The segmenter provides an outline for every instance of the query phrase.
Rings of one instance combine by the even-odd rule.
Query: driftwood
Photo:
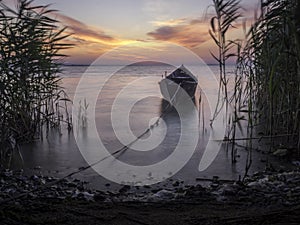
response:
[[[207,178],[202,178],[198,177],[200,178],[196,178],[196,181],[202,181],[213,182],[228,183],[234,183],[238,181],[235,180],[228,180],[224,179],[212,178],[213,179]]]

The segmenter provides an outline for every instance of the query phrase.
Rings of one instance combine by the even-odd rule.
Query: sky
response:
[[[75,46],[66,52],[70,56],[64,61],[71,64],[90,64],[97,58],[113,49],[123,46],[128,46],[128,52],[119,58],[136,57],[138,51],[149,51],[149,53],[143,54],[143,60],[147,60],[147,54],[151,56],[152,52],[148,49],[159,51],[162,58],[166,57],[168,49],[168,43],[172,43],[187,48],[196,54],[207,63],[215,63],[214,59],[210,56],[210,51],[215,53],[216,49],[208,33],[209,27],[209,19],[213,12],[211,5],[213,0],[122,0],[35,0],[32,4],[41,5],[51,4],[50,8],[59,10],[53,16],[66,26],[72,35],[67,41]],[[255,9],[258,4],[258,0],[242,0],[244,18],[239,21],[246,19],[250,22]],[[244,37],[243,31],[238,24],[237,28],[230,31],[229,38],[234,39]],[[16,0],[6,0],[6,2],[12,2]]]

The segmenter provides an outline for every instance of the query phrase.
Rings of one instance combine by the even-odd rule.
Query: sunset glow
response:
[[[148,47],[151,45],[144,43],[151,42],[160,43],[160,50],[164,50],[161,55],[167,55],[168,49],[162,47],[164,42],[170,42],[188,48],[199,56],[208,63],[215,63],[209,52],[215,52],[215,47],[208,32],[210,24],[209,21],[213,12],[211,7],[212,1],[208,0],[197,1],[197,0],[178,1],[160,0],[131,0],[121,1],[91,0],[84,2],[76,0],[37,0],[33,3],[39,5],[51,4],[51,8],[58,9],[58,12],[52,15],[68,28],[67,32],[72,36],[66,41],[76,46],[66,52],[70,57],[66,59],[66,63],[73,64],[90,64],[97,58],[106,52],[116,47],[123,45],[135,45]],[[246,9],[243,13],[244,17],[237,26],[239,28],[242,22],[246,19],[250,21],[257,3],[257,0],[244,0],[242,3]],[[242,29],[231,30],[230,38],[234,39],[243,37]],[[129,57],[129,55],[134,58],[135,52],[128,52],[125,57]],[[13,5],[14,0],[5,0]]]

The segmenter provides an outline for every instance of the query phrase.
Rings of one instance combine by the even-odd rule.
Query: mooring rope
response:
[[[119,149],[115,151],[109,155],[89,165],[84,167],[80,167],[77,171],[72,172],[59,179],[52,182],[47,183],[43,185],[41,185],[27,192],[21,194],[2,201],[0,201],[0,205],[2,205],[9,202],[26,196],[29,194],[43,189],[58,183],[72,176],[80,173],[96,165],[113,156],[119,153],[123,153],[128,150],[131,146],[157,126],[158,126],[160,119],[164,116],[170,112],[169,109],[173,104],[173,102],[180,88],[180,84],[178,84],[178,86],[175,92],[175,93],[168,103],[167,107],[165,108],[156,121],[152,124],[142,133],[134,140],[128,144]]]
[[[119,153],[122,153],[126,151],[135,143],[151,131],[154,127],[158,126],[160,119],[168,113],[169,113],[168,110],[173,103],[174,100],[177,94],[180,89],[180,84],[178,84],[177,88],[174,95],[173,96],[168,103],[167,107],[166,107],[155,122],[151,125],[142,133],[138,136],[137,135],[136,139],[131,142],[130,143],[115,151],[109,155],[89,165],[85,167],[81,167],[78,171],[73,172],[64,177],[65,178],[67,178],[73,175],[77,174],[94,166],[111,157]]]

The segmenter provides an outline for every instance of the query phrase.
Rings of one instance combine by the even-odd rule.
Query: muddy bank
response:
[[[172,203],[168,202],[162,203],[142,203],[138,202],[132,203],[113,203],[93,202],[79,201],[75,200],[69,201],[45,200],[37,200],[33,201],[27,201],[26,206],[10,205],[1,210],[1,224],[64,224],[68,225],[81,224],[101,224],[114,225],[121,224],[136,225],[175,224],[195,224],[216,225],[223,224],[238,225],[245,224],[249,225],[262,224],[290,225],[295,224],[299,224],[300,215],[300,207],[284,207],[271,209],[262,207],[245,207],[244,205],[222,204],[212,201],[198,202],[193,204],[183,203]]]
[[[200,185],[190,186],[184,186],[178,181],[174,181],[173,188],[163,189],[155,189],[148,187],[139,188],[126,186],[117,191],[109,191],[93,190],[86,188],[86,182],[75,179],[61,179],[40,175],[26,176],[19,172],[5,171],[1,173],[0,186],[0,216],[1,224],[133,224],[263,224],[299,224],[300,214],[300,172],[296,171],[278,172],[263,172],[255,174],[244,181],[229,182],[222,181],[215,177],[206,188]]]

